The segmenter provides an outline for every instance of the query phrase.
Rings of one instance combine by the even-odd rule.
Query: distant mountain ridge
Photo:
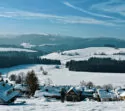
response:
[[[23,48],[24,47],[20,45],[23,43],[27,43],[35,46],[36,47],[31,47],[31,49],[36,50],[43,51],[49,53],[55,51],[62,51],[76,49],[91,47],[101,47],[109,45],[109,46],[113,46],[119,48],[125,48],[125,40],[113,38],[104,37],[96,38],[81,38],[77,37],[63,36],[59,35],[43,34],[25,34],[21,35],[13,35],[13,38],[12,35],[6,35],[6,37],[0,35],[0,47],[4,46],[5,47],[13,46],[15,47],[19,47]]]

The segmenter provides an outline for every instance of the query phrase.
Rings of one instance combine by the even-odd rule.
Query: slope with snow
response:
[[[0,46],[0,52],[7,52],[11,51],[12,53],[13,51],[20,52],[35,52],[37,51],[27,49],[17,48],[10,48],[12,47],[8,48],[1,48]]]
[[[114,86],[124,86],[125,84],[125,74],[117,73],[118,74],[114,73],[101,73],[85,72],[80,72],[70,71],[62,65],[61,67],[60,65],[60,69],[57,69],[56,66],[52,65],[46,66],[48,65],[23,65],[21,66],[16,66],[16,67],[0,69],[0,72],[2,72],[4,77],[7,77],[11,75],[11,74],[15,74],[17,75],[23,72],[24,73],[26,74],[28,71],[34,70],[38,77],[41,85],[42,84],[43,84],[47,82],[48,78],[51,80],[54,85],[79,85],[82,80],[87,81],[85,82],[91,81],[96,85],[112,84]],[[48,72],[48,75],[43,75],[41,70],[40,69],[41,66],[42,66],[44,70]]]
[[[110,58],[118,60],[125,60],[125,48],[117,48],[119,49],[108,47],[89,47],[91,48],[87,48],[81,49],[73,50],[61,52],[55,52],[41,57],[41,58],[54,59],[61,60],[62,63],[66,63],[66,61],[75,60],[86,60],[90,58],[91,57],[97,57],[106,58]]]

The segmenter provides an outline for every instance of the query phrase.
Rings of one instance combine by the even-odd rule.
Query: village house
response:
[[[29,92],[27,85],[23,84],[15,84],[15,88],[14,86],[15,90],[16,90],[20,92],[20,95],[18,96],[22,97],[23,96],[24,97],[25,95],[25,97],[29,94],[30,90]]]
[[[93,99],[93,94],[97,91],[95,90],[97,89],[93,88],[84,87],[82,93],[82,98],[86,99],[84,98]]]
[[[78,92],[75,87],[72,87],[67,91],[66,96],[66,100],[69,101],[74,101],[74,102],[82,100],[81,99],[81,93],[83,92]]]
[[[20,93],[19,91],[15,90],[13,85],[8,83],[8,81],[4,81],[4,80],[0,78],[1,79],[0,82],[0,104],[8,104],[13,103]]]
[[[111,90],[99,89],[97,91],[98,98],[99,96],[100,101],[114,101],[118,100],[117,97],[117,96],[115,92]]]
[[[125,88],[117,88],[116,90],[115,88],[115,93],[116,93],[119,100],[125,100]]]

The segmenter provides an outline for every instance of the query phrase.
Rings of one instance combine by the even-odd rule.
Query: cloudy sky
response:
[[[0,34],[11,34],[38,33],[44,33],[66,35],[82,37],[103,37],[101,36],[109,37],[113,37],[124,38],[125,36],[125,0],[0,0]]]

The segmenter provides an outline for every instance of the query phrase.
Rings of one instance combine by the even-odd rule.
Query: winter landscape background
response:
[[[50,111],[125,111],[125,30],[125,0],[0,0],[0,111]]]

